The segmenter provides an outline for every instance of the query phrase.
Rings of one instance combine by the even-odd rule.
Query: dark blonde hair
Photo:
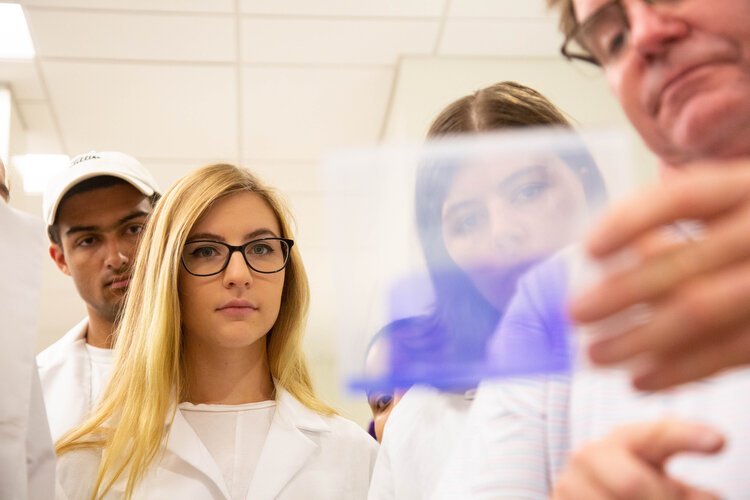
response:
[[[535,90],[515,82],[500,82],[477,91],[454,102],[444,109],[433,122],[428,132],[428,138],[434,138],[443,136],[487,131],[528,126],[559,126],[570,128],[571,124],[559,109],[541,94]]]

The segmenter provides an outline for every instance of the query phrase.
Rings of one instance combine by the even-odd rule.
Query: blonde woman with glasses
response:
[[[320,499],[352,499],[365,498],[377,445],[360,427],[340,417],[315,397],[302,350],[302,331],[308,304],[308,285],[302,261],[293,242],[285,208],[275,194],[248,172],[230,165],[212,165],[193,172],[176,183],[157,206],[144,233],[131,287],[117,334],[116,363],[112,379],[99,406],[88,419],[58,442],[58,498]]]

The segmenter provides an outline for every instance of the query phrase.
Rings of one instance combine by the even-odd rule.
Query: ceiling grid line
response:
[[[450,11],[451,1],[453,0],[445,0],[443,8],[443,12],[440,21],[432,53],[433,56],[437,56],[439,51],[447,22],[448,15]]]
[[[61,12],[91,14],[113,14],[196,17],[203,17],[208,16],[226,18],[234,17],[238,15],[242,18],[262,19],[297,20],[366,21],[401,21],[405,22],[422,21],[439,21],[442,16],[430,15],[368,15],[312,14],[282,14],[241,12],[237,6],[235,12],[199,11],[183,11],[161,10],[137,9],[53,6],[34,5],[24,7],[31,11]],[[484,17],[472,16],[453,16],[462,19],[485,19]]]
[[[243,165],[244,145],[244,95],[243,90],[244,76],[242,42],[242,20],[240,14],[240,0],[234,0],[235,16],[235,58],[236,80],[236,99],[237,141],[237,154],[236,165]]]
[[[393,107],[395,100],[395,96],[400,76],[400,69],[403,56],[399,55],[395,66],[387,100],[378,135],[378,141],[381,142],[385,139],[385,136],[392,112]]]
[[[137,9],[114,9],[87,7],[42,6],[40,5],[27,5],[23,7],[30,12],[62,12],[74,14],[89,14],[138,15],[161,16],[170,17],[174,16],[189,17],[199,17],[204,18],[208,16],[225,18],[234,17],[232,12],[200,11],[177,11],[159,10]]]
[[[51,93],[42,66],[42,62],[39,57],[34,57],[34,64],[37,74],[42,92],[46,100],[60,147],[65,154],[71,156],[66,140],[64,136],[57,111],[54,103],[52,100]],[[33,23],[29,21],[29,17],[26,12],[27,6],[22,6],[30,35],[33,41],[37,39],[34,32]]]
[[[51,56],[40,56],[35,58],[42,62],[99,64],[114,65],[147,65],[162,66],[167,65],[176,66],[233,67],[237,61],[178,60],[156,59],[99,58],[95,57]],[[345,63],[346,68],[342,68],[342,64],[337,62],[328,63],[324,62],[245,62],[239,61],[244,68],[312,69],[380,69],[391,68],[393,64],[383,63]]]

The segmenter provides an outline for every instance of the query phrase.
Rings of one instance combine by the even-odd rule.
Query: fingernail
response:
[[[696,445],[703,449],[714,449],[722,445],[723,441],[723,436],[712,428],[705,426],[697,435],[695,441]]]

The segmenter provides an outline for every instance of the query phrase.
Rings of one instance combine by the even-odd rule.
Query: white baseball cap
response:
[[[120,152],[101,152],[92,151],[74,158],[65,170],[50,180],[43,195],[43,214],[48,227],[54,224],[57,210],[61,201],[67,192],[81,182],[95,177],[106,176],[116,177],[126,181],[146,196],[151,196],[155,193],[160,193],[160,189],[152,175],[133,157]]]

